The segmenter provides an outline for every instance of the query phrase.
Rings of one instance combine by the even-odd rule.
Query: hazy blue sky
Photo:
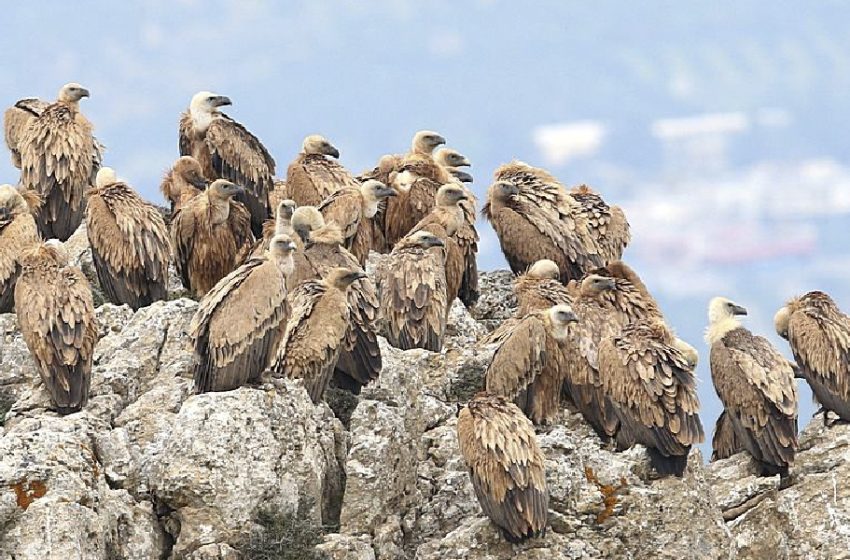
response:
[[[722,293],[751,308],[750,327],[770,335],[772,313],[792,294],[814,288],[827,288],[850,309],[850,261],[845,240],[850,223],[848,144],[850,69],[850,4],[839,2],[626,2],[388,1],[295,2],[154,0],[144,2],[4,2],[0,36],[0,102],[6,105],[25,95],[52,99],[63,82],[79,81],[93,93],[82,105],[107,149],[104,161],[151,200],[159,202],[158,180],[177,155],[177,118],[195,92],[208,89],[230,96],[235,105],[227,111],[258,135],[274,155],[281,175],[308,133],[323,133],[340,148],[342,162],[356,172],[371,166],[383,153],[404,151],[416,129],[437,129],[473,161],[477,192],[482,196],[497,165],[516,157],[551,169],[568,184],[587,182],[627,209],[635,238],[625,257],[642,273],[678,332],[701,350],[700,385],[704,421],[709,439],[719,407],[710,382],[706,348],[701,339],[708,297]],[[481,263],[485,269],[504,265],[491,229],[482,223]],[[1,157],[0,182],[16,182],[18,173]],[[806,392],[801,398],[801,424],[807,422],[811,409]]]

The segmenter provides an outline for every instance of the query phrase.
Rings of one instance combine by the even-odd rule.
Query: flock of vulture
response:
[[[67,84],[53,104],[27,97],[5,111],[4,138],[21,173],[18,186],[0,185],[0,312],[16,311],[20,329],[58,413],[67,414],[86,406],[97,330],[91,287],[81,270],[71,265],[63,244],[85,219],[99,285],[110,301],[137,309],[165,298],[169,263],[173,263],[185,288],[201,300],[190,327],[196,392],[223,391],[250,384],[267,386],[284,377],[301,378],[312,400],[319,403],[330,384],[356,393],[381,373],[380,335],[396,348],[441,351],[449,309],[456,298],[469,308],[478,300],[476,200],[469,188],[468,160],[432,131],[418,132],[408,153],[382,156],[374,169],[356,177],[337,162],[339,151],[322,136],[308,136],[282,180],[275,180],[275,161],[254,134],[219,110],[231,100],[205,91],[195,95],[179,122],[179,156],[160,186],[172,209],[168,220],[102,162],[102,148],[78,104],[90,93],[79,84]],[[631,238],[625,214],[585,185],[569,190],[547,171],[516,161],[498,167],[481,212],[495,230],[515,278],[517,313],[479,343],[498,345],[479,392],[458,414],[458,441],[482,508],[511,542],[539,535],[547,525],[548,497],[543,456],[533,426],[553,422],[564,403],[580,413],[605,442],[619,449],[644,444],[658,474],[682,476],[691,446],[704,440],[695,381],[696,349],[675,336],[650,292],[635,272],[619,259]],[[750,332],[735,318],[747,310],[724,297],[711,300],[707,333],[713,382],[725,409],[714,431],[714,459],[745,450],[755,459],[761,474],[788,477],[797,447],[797,376],[807,380],[824,411],[850,421],[850,321],[822,291],[791,300],[775,317],[776,331],[789,342],[797,363],[789,363],[766,339]],[[363,269],[371,251],[385,254],[372,278]]]

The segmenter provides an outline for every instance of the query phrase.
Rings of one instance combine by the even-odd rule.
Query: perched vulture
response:
[[[195,389],[198,393],[231,390],[248,383],[257,383],[274,356],[285,327],[288,314],[286,280],[293,271],[292,251],[297,247],[287,235],[278,235],[272,239],[268,252],[260,257],[253,257],[222,279],[202,299],[190,325],[190,335],[193,341],[195,358],[194,373]]]
[[[725,459],[745,449],[736,435],[735,430],[725,410],[721,412],[716,422],[715,429],[712,441],[712,450],[711,461],[715,461]]]
[[[514,543],[544,534],[547,526],[549,495],[545,475],[545,458],[537,442],[533,426],[518,407],[503,397],[483,393],[478,394],[460,411],[457,422],[458,441],[461,454],[469,470],[471,480],[478,500],[484,512],[499,529],[507,540]]]
[[[705,338],[710,348],[710,360],[712,379],[717,393],[724,405],[726,414],[740,443],[760,465],[762,475],[786,477],[797,450],[797,395],[793,367],[765,338],[753,335],[734,316],[747,314],[744,308],[724,298],[716,297],[709,304],[709,325]]]
[[[650,293],[636,272],[622,261],[613,261],[605,267],[595,270],[593,274],[610,278],[614,281],[614,289],[602,292],[599,295],[616,314],[621,325],[631,321],[647,319],[652,317],[663,320],[663,316],[654,298]],[[571,289],[576,289],[576,284],[571,283]]]
[[[296,243],[301,248],[298,242],[298,238],[291,226],[291,220],[296,207],[294,201],[286,199],[279,202],[276,206],[276,210],[274,219],[267,219],[263,226],[263,235],[254,243],[249,256],[260,256],[268,249],[271,239],[276,235],[285,234],[291,237]]]
[[[621,450],[637,443],[646,446],[653,466],[659,474],[683,475],[691,446],[704,440],[703,429],[698,415],[699,405],[696,388],[696,380],[688,359],[676,347],[675,338],[663,322],[653,319],[646,322],[633,322],[625,326],[619,334],[604,339],[599,346],[599,365],[603,390],[610,400],[620,425],[617,437]]]
[[[513,291],[517,299],[516,317],[521,317],[529,313],[550,307],[554,305],[572,305],[572,297],[567,288],[559,282],[560,273],[557,264],[550,260],[544,259],[532,264],[526,273],[516,277],[513,284]]]
[[[166,298],[170,252],[168,233],[164,220],[158,210],[146,202],[127,184],[118,180],[110,167],[102,167],[97,173],[95,189],[89,189],[86,216],[87,232],[91,248],[93,262],[100,285],[109,300],[116,305],[128,304],[134,311]]]
[[[21,271],[15,287],[15,296],[17,320],[24,340],[37,365],[41,378],[50,395],[52,404],[58,413],[67,414],[81,410],[88,401],[93,352],[98,335],[98,328],[90,285],[81,271],[68,265],[68,256],[63,246],[54,240],[36,245],[25,252],[20,259]]]
[[[850,421],[850,317],[842,313],[830,296],[821,291],[812,291],[787,303],[775,316],[775,326],[778,334],[788,340],[798,367],[824,411],[824,423],[828,423],[826,411],[833,411],[844,422]]]
[[[192,156],[180,156],[166,174],[161,183],[160,189],[165,199],[169,201],[172,214],[184,206],[190,200],[206,189],[208,185],[200,165]]]
[[[446,282],[444,242],[434,234],[424,230],[415,232],[400,240],[389,256],[380,262],[376,271],[376,278],[379,290],[381,312],[386,324],[386,337],[390,344],[403,350],[421,348],[436,352],[441,351],[446,324],[446,308],[448,304]]]
[[[301,152],[289,166],[287,170],[286,189],[289,198],[295,201],[298,206],[318,206],[323,201],[337,191],[344,188],[358,188],[359,184],[347,169],[334,160],[339,157],[339,151],[330,142],[320,135],[311,135],[304,139]]]
[[[320,402],[332,378],[346,336],[350,329],[350,313],[347,293],[353,282],[367,278],[366,273],[359,269],[334,268],[323,280],[310,280],[297,287],[288,297],[291,315],[271,369],[274,375],[304,380],[305,386],[314,403]]]
[[[34,246],[40,242],[37,226],[33,217],[31,209],[23,195],[14,187],[10,185],[0,185],[0,313],[7,313],[12,311],[14,307],[14,292],[16,280],[20,272],[20,262],[23,255],[29,248]]]
[[[13,165],[20,170],[22,163],[20,149],[20,142],[31,120],[36,117],[39,117],[50,104],[36,98],[23,98],[14,105],[5,111],[4,118],[4,135],[6,144],[10,151]]]
[[[436,194],[440,187],[448,183],[454,183],[448,172],[435,162],[431,156],[414,155],[405,158],[394,178],[393,184],[399,192],[398,196],[388,200],[385,218],[385,232],[386,243],[392,246],[409,233],[434,207]]]
[[[239,200],[245,204],[250,214],[252,232],[257,236],[261,234],[263,222],[270,216],[269,193],[273,187],[273,178],[275,171],[275,162],[261,142],[241,124],[219,111],[219,107],[232,104],[228,97],[208,92],[200,92],[193,96],[188,110],[182,114],[179,125],[179,147],[181,156],[193,156],[199,163],[207,180],[225,179],[244,188]]]
[[[208,189],[191,200],[172,217],[170,231],[176,267],[185,288],[197,296],[203,296],[222,278],[235,269],[253,245],[254,238],[251,232],[251,218],[247,209],[232,198],[244,189],[226,180],[220,179],[213,182]]]
[[[562,388],[567,370],[566,362],[568,349],[563,345],[569,335],[569,325],[578,319],[568,305],[558,305],[530,313],[518,321],[504,337],[484,375],[486,392],[507,397],[513,400],[535,424],[549,424],[558,413]]]
[[[40,115],[31,117],[23,131],[19,131],[17,150],[20,154],[21,166],[21,185],[26,190],[32,190],[40,194],[43,200],[41,209],[36,218],[40,233],[44,239],[57,238],[62,241],[67,240],[82,222],[85,210],[85,190],[93,185],[101,160],[101,147],[92,134],[92,124],[79,112],[79,100],[90,95],[88,91],[78,84],[71,83],[64,86],[60,91],[58,100],[44,108]]]
[[[448,169],[452,169],[471,166],[470,162],[464,155],[453,149],[449,148],[441,148],[434,153],[434,160],[439,164]]]
[[[603,200],[601,196],[586,185],[581,185],[571,190],[569,194],[579,205],[579,212],[587,219],[589,230],[596,241],[602,257],[605,262],[609,262],[621,259],[624,250],[631,240],[630,227],[623,211],[619,206],[610,206]]]
[[[607,264],[591,229],[592,225],[576,200],[572,198],[558,181],[545,171],[520,162],[514,162],[502,166],[496,170],[495,181],[488,190],[488,200],[481,213],[492,225],[498,236],[502,250],[513,272],[518,275],[539,259],[550,259],[558,264],[562,282],[580,278],[586,273]]]
[[[371,221],[376,214],[380,203],[388,198],[398,195],[395,190],[375,180],[368,180],[356,187],[344,187],[333,193],[322,201],[318,208],[323,215],[325,222],[334,222],[341,228],[344,238],[344,246],[351,251],[361,265],[365,264],[372,246],[372,235],[373,229]]]
[[[335,385],[358,394],[362,386],[377,378],[382,368],[382,361],[378,339],[379,303],[375,284],[368,276],[356,279],[346,294],[351,315],[350,325],[337,363],[334,378]],[[306,206],[297,208],[292,219],[292,227],[304,244],[304,250],[297,253],[295,271],[289,285],[293,288],[308,280],[319,280],[327,276],[335,268],[363,271],[357,259],[342,246],[343,238],[340,228],[335,223],[325,224],[321,214],[315,207]]]

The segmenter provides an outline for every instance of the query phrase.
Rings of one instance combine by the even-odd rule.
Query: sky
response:
[[[772,316],[787,298],[811,289],[827,289],[845,309],[850,309],[850,259],[846,240],[850,225],[850,106],[845,97],[850,85],[850,5],[842,2],[746,1],[691,2],[650,0],[642,3],[558,1],[523,3],[496,0],[419,2],[414,0],[306,2],[154,0],[139,2],[4,2],[0,29],[0,102],[6,107],[25,95],[52,99],[64,82],[81,82],[93,95],[81,104],[107,150],[103,161],[150,200],[161,203],[157,185],[177,154],[177,121],[194,93],[207,89],[232,98],[228,113],[257,134],[275,158],[281,176],[307,134],[322,133],[342,151],[340,161],[355,173],[371,167],[382,154],[404,152],[417,129],[437,130],[472,161],[476,192],[483,197],[496,166],[515,158],[550,169],[568,186],[585,182],[625,209],[634,237],[624,257],[641,274],[679,335],[700,350],[699,383],[707,450],[720,406],[710,382],[708,350],[702,340],[708,299],[725,294],[751,309],[746,324],[788,354],[787,346],[773,335]],[[506,266],[489,225],[481,223],[480,263],[484,270]],[[0,156],[0,182],[17,182],[17,171]],[[801,427],[813,412],[806,387],[801,387]]]

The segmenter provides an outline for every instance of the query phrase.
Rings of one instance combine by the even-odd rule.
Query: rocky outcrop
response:
[[[545,536],[519,545],[508,544],[480,512],[455,437],[457,408],[478,390],[493,349],[476,347],[475,340],[512,313],[508,273],[495,273],[482,279],[484,297],[473,317],[457,302],[451,312],[445,350],[438,354],[420,350],[400,351],[381,342],[385,367],[380,379],[364,388],[345,427],[326,404],[313,405],[299,381],[198,396],[191,393],[191,352],[186,331],[197,304],[187,298],[158,303],[134,313],[125,307],[102,305],[97,309],[102,339],[97,344],[90,405],[82,412],[61,418],[48,410],[48,398],[17,329],[14,315],[0,315],[0,396],[13,403],[0,430],[0,560],[59,559],[162,559],[225,560],[245,558],[245,543],[271,530],[263,520],[273,516],[278,527],[291,523],[287,557],[366,560],[678,558],[843,558],[850,549],[850,492],[844,482],[850,474],[850,427],[824,428],[819,419],[804,430],[791,484],[780,489],[778,478],[757,478],[745,453],[707,466],[694,450],[684,477],[658,479],[652,473],[643,447],[620,453],[605,448],[579,416],[566,409],[556,423],[539,431],[550,491],[550,526]],[[316,547],[299,553],[295,539],[302,526],[326,532]]]

